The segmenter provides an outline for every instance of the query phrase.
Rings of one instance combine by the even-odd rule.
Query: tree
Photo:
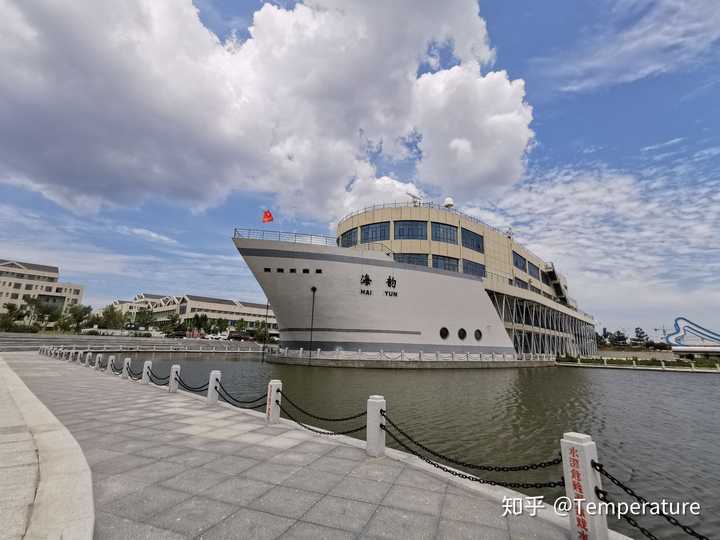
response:
[[[80,304],[72,305],[68,310],[67,315],[69,319],[70,326],[76,333],[80,332],[82,326],[90,316],[92,312],[92,307]]]
[[[266,343],[269,338],[268,325],[264,321],[258,322],[255,332],[255,339],[257,342]]]
[[[648,340],[648,336],[647,335],[643,329],[639,327],[635,327],[635,339],[638,341],[643,341],[643,342]]]
[[[179,315],[173,312],[168,315],[168,319],[163,323],[162,327],[163,331],[167,332],[171,332],[175,331],[179,328],[181,324]]]
[[[103,309],[101,316],[102,326],[109,329],[122,329],[124,321],[124,317],[122,313],[111,304]]]
[[[215,325],[214,325],[217,332],[218,333],[224,333],[228,328],[228,321],[224,319],[219,319],[215,321]]]
[[[15,326],[15,322],[24,318],[25,316],[25,311],[18,307],[16,304],[6,303],[3,306],[6,311],[4,314],[0,315],[0,330],[7,331],[12,331]]]
[[[147,328],[152,324],[154,320],[154,316],[152,310],[146,307],[142,307],[137,311],[135,319],[135,323],[138,327],[142,327]]]

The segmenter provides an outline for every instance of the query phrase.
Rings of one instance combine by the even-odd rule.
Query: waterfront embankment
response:
[[[135,383],[107,373],[31,353],[7,353],[2,356],[30,388],[67,427],[79,443],[92,470],[96,538],[270,538],[435,538],[485,537],[490,538],[568,538],[567,520],[545,510],[537,517],[503,515],[502,496],[520,496],[499,486],[482,486],[438,472],[415,457],[387,448],[385,457],[369,458],[361,441],[340,436],[331,438],[311,433],[286,420],[268,427],[263,414],[235,409],[226,404],[209,406],[200,398],[184,392],[168,393],[167,388]]]

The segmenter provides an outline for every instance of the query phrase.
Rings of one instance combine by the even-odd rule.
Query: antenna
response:
[[[410,192],[406,192],[407,195],[412,199],[414,207],[415,206],[419,206],[422,200],[423,199],[419,196],[415,194]]]

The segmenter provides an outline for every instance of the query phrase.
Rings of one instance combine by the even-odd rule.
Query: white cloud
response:
[[[222,42],[202,25],[191,0],[80,0],[70,3],[0,0],[0,173],[0,181],[32,189],[73,210],[96,210],[104,206],[137,206],[149,198],[173,199],[200,209],[219,203],[234,190],[273,193],[286,212],[325,218],[338,214],[356,199],[392,200],[417,187],[446,185],[458,195],[469,196],[509,184],[522,174],[525,149],[532,137],[530,108],[524,103],[523,81],[510,81],[504,71],[482,74],[481,67],[495,61],[483,19],[479,16],[476,0],[403,0],[399,1],[310,0],[287,9],[267,3],[254,14],[249,40]],[[408,153],[401,141],[419,136],[422,158],[416,177],[390,182],[376,173],[367,151],[380,148],[385,160],[401,159]],[[420,64],[436,65],[437,46],[451,47],[460,66],[416,77]]]
[[[575,92],[637,81],[648,77],[686,69],[706,58],[710,53],[711,47],[720,40],[720,6],[716,0],[609,0],[611,17],[608,26],[585,31],[587,37],[569,52],[550,58],[541,59],[540,65],[547,74],[560,81],[561,90]]]
[[[571,295],[577,298],[581,308],[594,314],[601,323],[615,327],[641,325],[647,329],[670,324],[675,316],[684,315],[716,328],[720,327],[717,309],[720,298],[720,246],[716,240],[720,225],[720,178],[716,176],[705,177],[702,170],[673,164],[651,170],[651,177],[642,172],[630,173],[605,167],[556,169],[548,171],[536,171],[492,208],[469,208],[470,212],[492,225],[503,227],[512,226],[518,240],[546,260],[553,261],[568,278]],[[697,182],[686,182],[688,176]]]
[[[121,233],[127,235],[131,235],[139,237],[148,241],[169,245],[176,245],[179,243],[174,239],[169,237],[149,230],[144,228],[131,227],[123,226],[119,226],[117,230]]]
[[[640,151],[645,152],[653,151],[666,148],[666,147],[675,145],[685,140],[685,139],[681,137],[679,138],[674,138],[670,140],[660,143],[643,147]]]

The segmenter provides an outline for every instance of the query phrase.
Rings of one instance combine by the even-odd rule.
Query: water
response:
[[[687,516],[679,520],[711,537],[720,536],[720,376],[710,375],[591,369],[559,368],[454,370],[395,370],[303,367],[262,363],[259,356],[157,355],[153,359],[153,370],[160,375],[168,374],[170,363],[181,363],[183,380],[195,386],[204,383],[210,369],[221,369],[224,387],[242,399],[251,399],[264,394],[269,378],[282,379],[284,392],[308,411],[327,416],[347,416],[363,410],[369,394],[385,395],[390,417],[414,437],[431,448],[461,460],[485,464],[509,465],[550,460],[558,454],[560,436],[569,430],[590,434],[598,445],[599,458],[609,471],[649,500],[698,501],[702,507],[702,517]],[[562,473],[559,466],[539,471],[486,476],[497,480],[540,481],[557,480]],[[660,538],[688,538],[678,529],[674,529],[661,518],[649,516],[638,520]],[[611,517],[609,526],[635,538],[639,534]],[[561,489],[532,492],[552,498],[563,493]],[[622,498],[616,487],[603,483],[615,499]],[[312,425],[337,429],[337,425],[314,421]],[[361,419],[342,425],[347,429],[363,423]],[[139,356],[132,369],[140,369]]]

